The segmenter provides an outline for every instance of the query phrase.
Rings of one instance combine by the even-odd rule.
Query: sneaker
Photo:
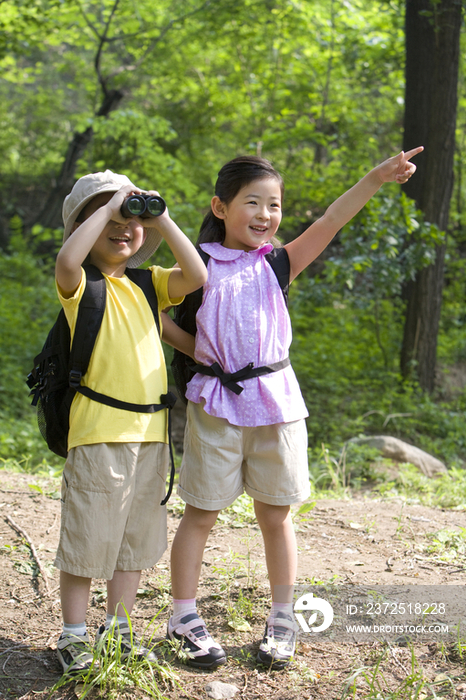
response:
[[[90,646],[90,641],[87,633],[84,635],[77,635],[70,633],[62,633],[57,642],[57,656],[63,668],[64,673],[74,674],[86,672],[90,669],[94,659]]]
[[[275,617],[270,616],[267,620],[263,639],[260,645],[257,657],[258,662],[274,670],[280,670],[286,667],[291,662],[295,652],[297,634],[299,627],[292,617],[286,613],[278,612]]]
[[[131,657],[139,661],[146,660],[152,663],[157,662],[157,658],[154,652],[150,649],[144,646],[142,642],[138,640],[136,634],[130,629],[129,624],[124,624],[120,625],[116,625],[112,631],[115,642],[120,645],[120,651],[121,659],[125,660]],[[102,639],[102,653],[106,653],[108,649],[106,637],[110,631],[102,624],[97,631],[95,641],[97,646]]]
[[[173,640],[177,640],[181,642],[181,651],[185,653],[188,657],[185,663],[192,667],[202,669],[212,669],[222,664],[226,663],[226,654],[222,647],[212,639],[208,632],[205,624],[196,613],[190,613],[181,619],[180,623],[174,626],[172,623],[172,618],[169,619],[167,633],[167,638]]]

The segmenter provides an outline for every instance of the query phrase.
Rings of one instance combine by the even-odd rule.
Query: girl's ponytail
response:
[[[216,242],[223,243],[225,236],[225,228],[223,220],[219,219],[213,214],[211,209],[206,215],[201,225],[200,231],[197,242],[197,245],[209,242]]]

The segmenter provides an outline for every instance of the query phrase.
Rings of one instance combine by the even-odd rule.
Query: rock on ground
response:
[[[218,681],[214,681],[207,684],[205,688],[207,696],[215,700],[228,700],[229,698],[233,698],[235,694],[239,692],[239,689],[234,685]]]
[[[390,436],[372,436],[361,438],[354,438],[349,441],[358,444],[365,444],[380,450],[384,457],[391,459],[397,462],[410,463],[417,467],[426,477],[434,477],[435,475],[447,472],[447,468],[441,461],[424,451],[397,438]]]

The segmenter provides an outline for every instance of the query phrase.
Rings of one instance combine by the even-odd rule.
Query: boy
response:
[[[166,411],[139,413],[106,406],[77,393],[70,410],[69,452],[62,480],[62,516],[60,538],[55,564],[60,570],[60,590],[64,626],[56,648],[64,672],[86,671],[92,661],[85,620],[92,577],[107,579],[107,621],[98,629],[97,640],[111,627],[121,643],[122,658],[134,653],[139,658],[155,659],[153,652],[137,642],[131,632],[127,617],[132,612],[142,568],[152,567],[166,549],[166,510],[160,503],[164,495],[168,461]],[[151,256],[164,237],[180,266],[168,270],[155,266],[150,269],[160,309],[180,302],[185,295],[201,286],[206,281],[206,269],[195,248],[171,219],[167,210],[156,218],[124,218],[119,211],[128,195],[142,193],[127,177],[108,171],[82,176],[63,204],[64,242],[55,262],[57,291],[73,335],[80,302],[86,283],[84,261],[94,264],[105,276],[106,304],[103,320],[83,383],[96,391],[124,401],[139,404],[158,403],[168,387],[163,353],[153,314],[142,290],[125,275],[126,267],[138,267]]]

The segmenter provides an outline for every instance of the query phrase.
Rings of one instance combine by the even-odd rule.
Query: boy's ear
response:
[[[217,218],[222,220],[226,218],[226,206],[218,196],[214,196],[211,201],[211,208],[213,213]]]

